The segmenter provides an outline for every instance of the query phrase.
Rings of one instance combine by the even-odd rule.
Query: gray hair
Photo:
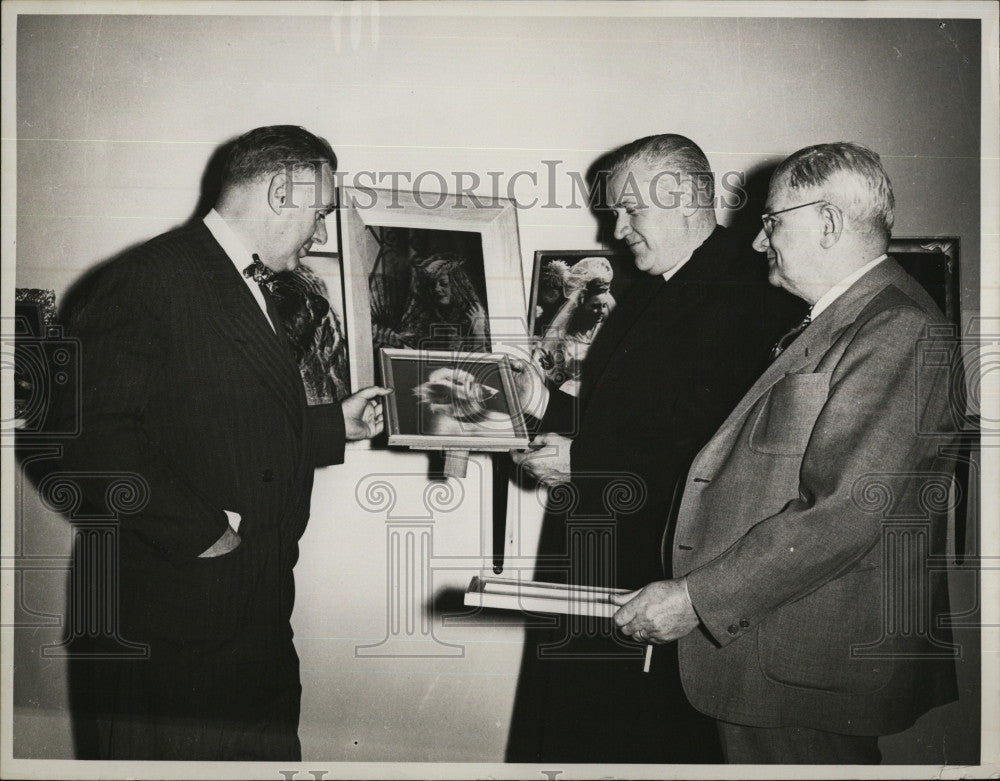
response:
[[[795,152],[780,164],[771,177],[772,184],[786,178],[791,188],[814,188],[829,196],[831,201],[844,210],[851,222],[881,239],[889,240],[894,219],[894,198],[891,184],[877,153],[861,145],[848,142],[837,142],[810,146]]]
[[[673,134],[661,134],[641,138],[623,146],[613,152],[607,159],[610,175],[614,176],[624,172],[638,162],[654,171],[668,171],[692,177],[701,193],[705,203],[712,203],[715,193],[714,176],[704,152],[691,140],[681,135]]]

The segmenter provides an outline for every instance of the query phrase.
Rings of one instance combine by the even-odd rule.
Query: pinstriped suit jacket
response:
[[[938,451],[952,440],[954,428],[948,397],[950,343],[947,325],[929,296],[892,260],[885,260],[828,307],[762,375],[693,462],[682,499],[672,553],[675,575],[688,575],[689,592],[703,625],[680,641],[680,662],[686,694],[698,709],[721,720],[760,726],[803,726],[850,734],[887,734],[907,728],[924,710],[955,698],[953,647],[934,619],[948,609],[945,574],[934,569],[932,555],[944,552],[946,497],[953,467]]]
[[[307,522],[314,467],[343,460],[344,426],[340,405],[307,407],[301,378],[283,334],[274,334],[235,267],[201,222],[159,236],[93,273],[78,290],[66,323],[68,335],[80,339],[82,379],[81,436],[65,442],[62,469],[135,473],[146,487],[141,508],[119,517],[123,630],[137,639],[165,637],[199,643],[246,633],[264,654],[274,649],[267,637],[291,637],[287,625],[294,593],[292,574],[299,539]],[[225,509],[241,513],[241,546],[216,560],[198,558],[227,528]],[[98,508],[105,500],[96,484],[84,500]]]

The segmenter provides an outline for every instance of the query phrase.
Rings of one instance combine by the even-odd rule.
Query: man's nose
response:
[[[614,234],[615,239],[620,240],[624,238],[631,230],[628,213],[622,213],[616,217]]]
[[[752,246],[756,251],[763,253],[769,248],[769,240],[763,228],[761,229],[753,241]]]
[[[313,238],[314,243],[317,244],[322,245],[326,243],[328,236],[325,220],[319,220],[317,223],[317,227],[314,233]]]

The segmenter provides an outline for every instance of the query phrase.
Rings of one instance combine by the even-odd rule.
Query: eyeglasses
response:
[[[777,222],[774,218],[780,214],[818,204],[827,203],[824,199],[802,204],[777,211],[761,215],[765,236],[770,237],[775,227]]]

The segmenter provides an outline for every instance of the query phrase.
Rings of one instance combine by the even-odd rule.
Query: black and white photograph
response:
[[[490,352],[496,335],[513,350],[526,352],[527,336],[522,261],[519,254],[516,204],[508,198],[431,192],[401,189],[390,190],[345,186],[341,190],[339,215],[349,317],[352,321],[349,338],[352,376],[361,384],[377,381],[380,348]]]
[[[384,381],[394,392],[386,399],[388,443],[425,449],[498,449],[511,450],[528,446],[528,438],[507,356],[501,354],[480,356],[455,352],[422,350],[414,351],[385,348],[381,351]]]
[[[345,326],[341,267],[338,254],[311,251],[294,271],[275,275],[269,286],[269,291],[294,351],[310,406],[338,401],[350,395],[349,366]]]
[[[471,232],[407,229],[380,226],[369,229],[378,243],[379,251],[369,278],[372,330],[375,350],[385,347],[394,348],[452,350],[471,352],[489,352],[489,341],[485,275],[480,234]]]
[[[534,358],[549,380],[562,389],[578,388],[580,371],[588,349],[618,301],[638,275],[630,256],[618,252],[577,250],[573,251],[536,251],[535,256],[530,311]]]
[[[998,684],[1000,324],[1000,12],[994,2],[585,0],[242,2],[9,0],[1,4],[0,237],[0,777],[32,779],[562,779],[991,777],[1000,773]]]

